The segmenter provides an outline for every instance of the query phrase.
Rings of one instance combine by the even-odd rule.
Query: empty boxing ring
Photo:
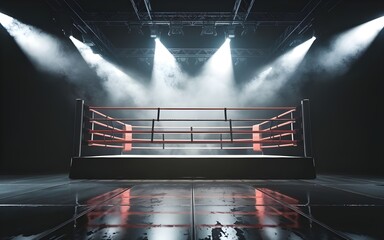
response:
[[[125,179],[246,179],[315,178],[314,160],[312,155],[309,110],[309,100],[305,99],[296,107],[199,108],[111,107],[89,106],[84,104],[84,100],[78,99],[76,105],[74,155],[71,160],[70,178]],[[286,154],[276,154],[282,152]]]

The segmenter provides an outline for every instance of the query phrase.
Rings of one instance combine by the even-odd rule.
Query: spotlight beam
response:
[[[65,49],[63,42],[58,38],[32,26],[23,23],[7,15],[0,13],[0,23],[14,39],[17,44],[36,68],[43,71],[48,71],[53,73],[64,74],[71,77],[73,75],[77,74],[77,69],[72,66],[73,61],[72,57]]]
[[[147,99],[146,95],[148,95],[145,88],[137,82],[137,80],[123,72],[118,68],[109,62],[104,59],[99,55],[94,53],[90,47],[71,36],[70,35],[70,39],[79,51],[83,58],[88,64],[91,67],[96,70],[97,75],[101,78],[103,86],[109,95],[110,100],[114,103],[126,102],[130,102],[132,105],[137,106],[144,105],[148,99]]]
[[[185,95],[181,89],[185,83],[187,76],[183,72],[178,64],[176,59],[168,50],[162,43],[159,38],[155,38],[155,47],[154,62],[153,67],[151,84],[152,90],[152,96],[157,105],[160,103],[166,105],[174,105],[178,103],[182,104],[183,95]]]
[[[329,48],[320,53],[318,60],[318,64],[322,69],[329,73],[338,74],[342,74],[347,71],[352,63],[363,54],[383,28],[384,26],[384,16],[360,25],[345,32],[339,35],[334,39]]]
[[[257,101],[260,103],[264,103],[276,98],[276,92],[280,90],[286,83],[289,78],[291,78],[297,68],[304,58],[316,38],[312,36],[312,38],[294,48],[283,55],[267,66],[261,73],[257,75],[249,82],[243,87],[243,94],[241,95],[242,101],[245,104],[249,102],[253,103]]]

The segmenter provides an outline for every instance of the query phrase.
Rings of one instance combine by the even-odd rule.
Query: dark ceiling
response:
[[[225,38],[232,30],[236,35],[231,43],[232,57],[241,60],[253,58],[266,58],[275,56],[295,46],[314,35],[318,38],[324,35],[328,35],[374,18],[379,14],[384,12],[381,1],[373,0],[366,0],[363,4],[356,0],[195,0],[113,0],[107,2],[103,0],[10,0],[13,10],[18,8],[21,19],[37,13],[48,16],[55,24],[56,28],[67,36],[72,35],[86,43],[93,45],[93,50],[115,60],[139,59],[144,60],[153,58],[154,52],[154,42],[151,33],[155,33],[176,58],[197,58],[205,60],[221,45]]]
[[[144,58],[153,56],[154,40],[149,36],[154,32],[176,57],[209,57],[221,44],[232,30],[235,34],[236,40],[231,44],[234,57],[244,58],[257,57],[262,57],[284,50],[314,34],[313,23],[317,15],[331,10],[340,1],[302,0],[287,1],[275,0],[232,0],[228,1],[216,0],[173,1],[169,0],[121,0],[111,1],[107,4],[103,1],[79,0],[47,0],[49,5],[65,32],[91,44],[95,44],[94,50],[106,54],[126,58]]]

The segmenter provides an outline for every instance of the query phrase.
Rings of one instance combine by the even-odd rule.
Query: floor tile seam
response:
[[[294,211],[300,215],[306,218],[311,221],[316,223],[322,227],[326,229],[340,237],[344,239],[350,240],[350,238],[346,235],[334,229],[322,222],[314,218],[303,212],[291,205],[277,199],[268,193],[262,190],[258,189],[260,191],[267,195],[283,206],[284,206]]]
[[[376,196],[373,196],[365,193],[357,192],[355,191],[342,188],[340,188],[330,185],[326,185],[319,183],[318,185],[322,186],[323,187],[334,189],[341,191],[355,194],[370,198],[382,200],[384,200],[384,198]],[[384,205],[384,202],[383,203]]]
[[[10,203],[12,204],[0,204],[0,208],[3,207],[86,207],[89,205],[73,204],[39,204],[40,203],[34,204],[14,204]]]
[[[376,185],[383,184],[383,181],[375,180],[362,179],[358,179],[346,177],[342,177],[338,178],[334,177],[326,177],[323,182],[323,184],[327,184],[344,185],[349,185],[347,184],[354,185]],[[342,179],[345,179],[345,181],[342,181]]]
[[[13,195],[2,197],[0,197],[0,200],[4,200],[5,199],[14,197],[19,196],[21,195],[30,193],[38,191],[46,190],[52,188],[54,188],[70,184],[70,182],[67,183],[59,184],[52,186],[51,186],[44,188],[35,189],[28,191],[27,191],[20,193],[16,193]]]
[[[13,180],[6,180],[11,182],[8,183],[13,184],[24,184],[21,182],[25,181],[30,180],[29,178],[25,177],[26,178],[21,178]],[[55,181],[60,181],[60,182],[64,180],[64,179],[68,181],[70,181],[70,179],[64,177],[61,179],[55,179]],[[44,178],[40,178],[36,180],[42,181],[46,181],[49,179]],[[2,184],[1,181],[2,182],[0,178],[0,185]],[[39,176],[38,174],[37,177]]]
[[[357,181],[369,183],[382,183],[384,179],[380,179],[374,180],[367,179],[363,177],[357,177],[346,175],[326,175],[323,177],[334,179],[343,178],[355,181]]]
[[[43,233],[40,234],[36,237],[32,239],[34,240],[38,240],[43,238],[56,231],[70,223],[77,220],[77,219],[94,210],[98,207],[99,207],[99,204],[95,205],[94,205],[88,209],[83,211],[82,212],[75,215],[71,218],[56,226],[48,230]],[[129,189],[130,188],[124,188],[124,189],[115,194],[111,196],[106,200],[99,203],[101,204],[112,199],[113,198],[121,194]]]

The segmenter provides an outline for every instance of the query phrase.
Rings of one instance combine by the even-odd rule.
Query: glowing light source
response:
[[[235,26],[231,26],[233,25],[229,26],[226,28],[225,33],[226,37],[232,39],[230,38],[235,38]]]
[[[226,75],[227,74],[233,74],[232,58],[231,56],[230,43],[231,39],[230,38],[226,38],[224,43],[208,61],[206,65],[206,68],[210,68],[210,69],[215,71],[218,74]]]
[[[11,17],[0,12],[0,24],[4,26],[6,29],[10,28],[14,21],[15,20]]]
[[[157,25],[153,25],[151,26],[150,27],[150,37],[153,38],[158,38],[160,34],[160,33],[159,29]]]
[[[280,65],[290,72],[294,71],[298,65],[299,64],[300,64],[303,59],[311,46],[316,39],[316,37],[312,37],[312,38],[297,46],[291,50],[287,53],[283,55],[278,59],[276,63]]]

